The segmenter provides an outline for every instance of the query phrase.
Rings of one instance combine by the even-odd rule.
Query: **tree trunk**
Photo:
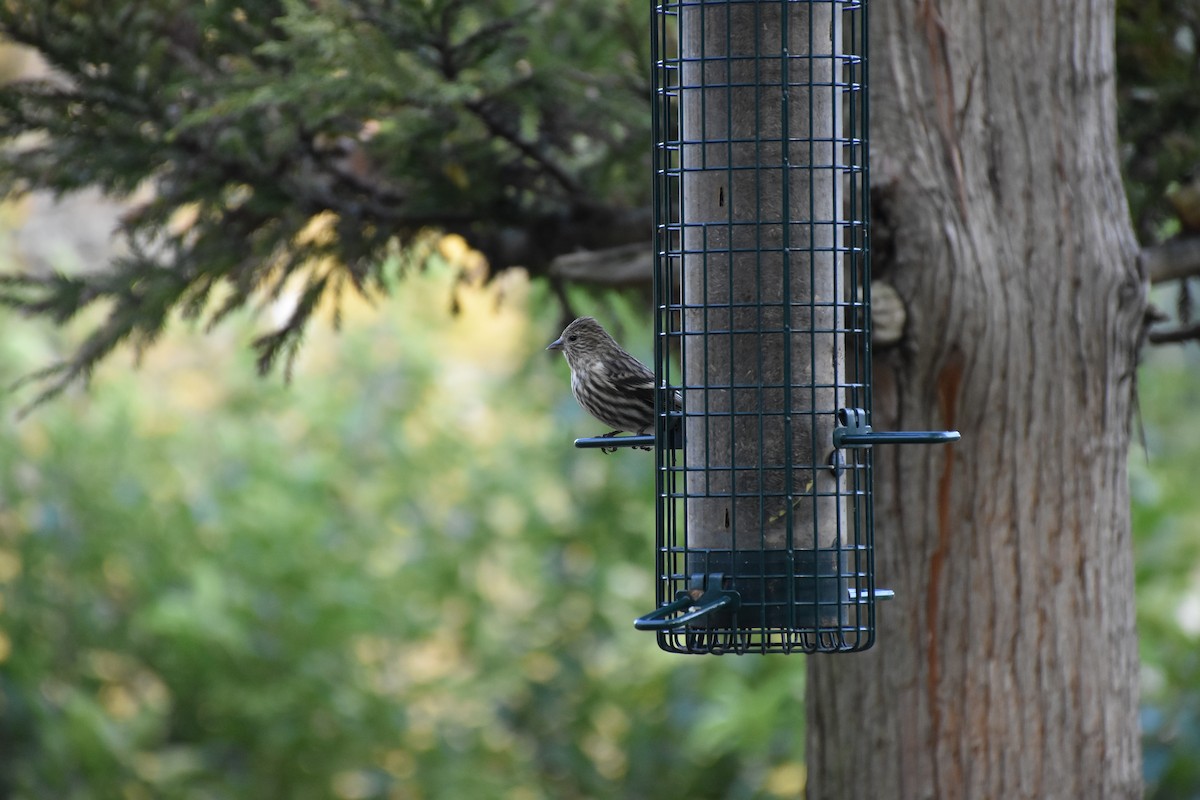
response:
[[[889,279],[907,300],[908,325],[904,342],[875,356],[874,424],[879,429],[961,429],[964,440],[953,446],[876,448],[876,538],[879,585],[895,589],[898,599],[880,609],[878,645],[864,655],[812,657],[809,662],[809,798],[1106,798],[1141,796],[1134,592],[1126,466],[1136,343],[1145,299],[1117,163],[1112,2],[1054,3],[1026,0],[997,3],[924,1],[873,4],[871,61],[876,205],[894,236],[889,252],[876,251],[876,276]]]

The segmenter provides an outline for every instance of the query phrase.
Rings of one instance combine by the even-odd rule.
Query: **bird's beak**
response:
[[[553,341],[544,349],[549,350],[562,350],[564,346],[561,337]]]

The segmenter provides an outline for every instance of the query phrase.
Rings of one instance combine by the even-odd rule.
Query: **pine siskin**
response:
[[[623,431],[644,434],[654,428],[654,373],[620,346],[593,317],[581,317],[570,323],[559,338],[547,346],[546,350],[561,350],[570,366],[572,394],[582,407],[594,417],[615,430],[604,436],[612,436]]]

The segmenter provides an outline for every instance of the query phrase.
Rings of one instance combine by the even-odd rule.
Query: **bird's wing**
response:
[[[654,403],[655,381],[654,373],[638,361],[630,357],[627,361],[623,361],[620,365],[621,369],[615,371],[611,378],[613,384],[616,388],[652,408]],[[677,390],[673,399],[676,410],[682,405],[680,394]]]
[[[624,373],[612,376],[612,383],[620,391],[652,407],[654,402],[654,374],[630,373]]]

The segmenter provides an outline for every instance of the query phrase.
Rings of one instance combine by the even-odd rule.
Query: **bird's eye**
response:
[[[573,342],[577,340],[577,335],[571,335],[567,337],[569,342]]]

